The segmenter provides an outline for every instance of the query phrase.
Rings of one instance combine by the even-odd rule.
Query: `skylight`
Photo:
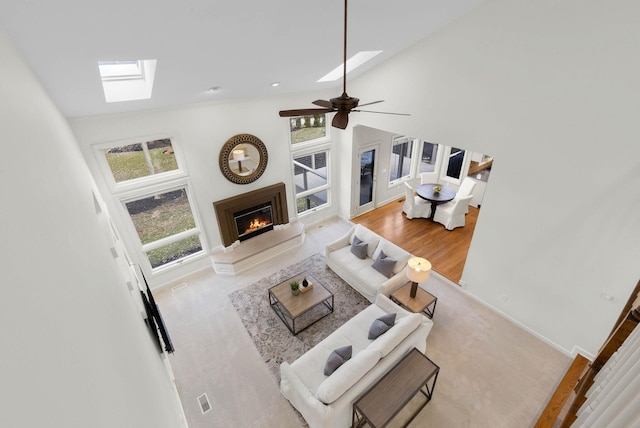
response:
[[[151,98],[157,60],[116,60],[112,61],[98,61],[98,65],[106,101],[106,103],[147,99]]]
[[[383,51],[361,51],[356,54],[347,60],[346,67],[346,72],[348,73],[358,67],[362,65],[376,56]],[[316,82],[323,82],[334,81],[340,79],[343,75],[343,64],[340,65],[323,77]]]
[[[131,61],[99,61],[98,64],[102,80],[120,80],[143,79],[143,61],[137,60],[133,60]]]

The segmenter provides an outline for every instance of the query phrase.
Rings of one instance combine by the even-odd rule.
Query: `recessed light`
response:
[[[275,82],[271,83],[271,85],[272,87],[276,87],[280,85],[280,83],[278,82]]]

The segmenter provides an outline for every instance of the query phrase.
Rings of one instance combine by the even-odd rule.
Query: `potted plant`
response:
[[[299,282],[294,280],[289,283],[290,287],[291,287],[291,291],[293,295],[298,295],[300,291],[299,290],[300,284]]]

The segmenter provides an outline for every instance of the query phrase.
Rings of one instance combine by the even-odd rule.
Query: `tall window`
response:
[[[438,145],[424,141],[422,147],[421,157],[420,157],[418,173],[429,172],[434,172],[436,169],[437,154],[438,150]]]
[[[130,220],[127,228],[137,235],[128,241],[139,243],[139,251],[143,259],[147,260],[151,269],[169,268],[190,258],[206,254],[198,218],[193,208],[189,185],[189,178],[172,140],[168,138],[162,138],[98,146],[96,152],[107,182],[111,184],[112,196],[123,209],[123,217]]]
[[[199,233],[189,201],[186,186],[174,190],[134,199],[124,203],[142,245],[142,252],[146,254],[152,268],[156,268],[181,259],[191,254],[202,252],[202,245],[199,238]]]
[[[411,169],[413,146],[413,139],[406,137],[397,137],[393,139],[390,160],[390,169],[389,182],[391,184],[405,178],[409,178],[411,173]]]
[[[327,148],[326,150],[318,151],[305,154],[294,154],[293,159],[294,181],[295,186],[297,213],[303,213],[329,204],[330,199],[329,175],[329,156],[330,152]]]
[[[465,151],[459,148],[451,147],[449,153],[446,174],[446,176],[452,178],[456,180],[460,180],[465,155]]]

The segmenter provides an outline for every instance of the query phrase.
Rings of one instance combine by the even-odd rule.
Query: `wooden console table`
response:
[[[352,428],[362,427],[366,424],[374,428],[385,427],[411,400],[420,391],[427,399],[411,417],[405,426],[410,423],[431,399],[439,371],[439,367],[417,349],[413,348],[387,373],[358,399],[353,406]]]

